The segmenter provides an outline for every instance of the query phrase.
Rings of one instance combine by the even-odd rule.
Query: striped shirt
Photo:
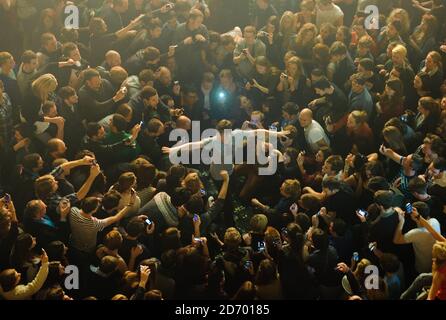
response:
[[[102,230],[106,227],[105,220],[99,219],[92,217],[87,218],[82,215],[80,209],[73,207],[69,215],[70,221],[71,230],[70,245],[76,249],[83,252],[89,253],[93,253],[96,247],[97,239],[97,233]]]

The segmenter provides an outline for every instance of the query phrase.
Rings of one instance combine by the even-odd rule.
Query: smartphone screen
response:
[[[151,225],[152,223],[153,222],[149,219],[146,219],[145,222],[147,225]]]

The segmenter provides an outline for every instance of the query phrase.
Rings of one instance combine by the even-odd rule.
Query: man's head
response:
[[[47,145],[48,153],[51,157],[55,159],[62,158],[64,157],[67,150],[67,148],[63,140],[57,138],[53,138],[48,141]]]
[[[160,120],[156,118],[151,118],[147,124],[147,132],[149,136],[158,137],[162,135],[165,131],[165,129],[164,125]]]
[[[44,162],[41,156],[37,153],[32,153],[27,155],[26,155],[23,160],[22,164],[24,168],[25,169],[29,170],[29,171],[37,173],[43,169]]]
[[[324,251],[328,249],[329,243],[328,234],[321,229],[317,228],[312,232],[311,236],[312,242],[315,249],[318,250]]]
[[[422,197],[423,197],[427,195],[427,186],[428,188],[427,182],[425,182],[423,178],[417,177],[415,177],[409,181],[408,189],[416,199],[420,199],[421,201]]]
[[[58,112],[56,104],[52,101],[46,101],[42,106],[42,112],[45,117],[53,118],[58,116]]]
[[[101,203],[100,199],[96,197],[88,197],[84,199],[82,204],[81,207],[82,212],[89,215],[93,215],[99,208]]]
[[[192,126],[192,122],[191,119],[186,116],[182,115],[183,116],[179,116],[176,120],[176,128],[178,129],[182,129],[187,131],[191,130]]]
[[[129,237],[136,238],[140,236],[145,230],[145,225],[143,221],[137,217],[135,217],[130,220],[125,229]]]
[[[65,43],[62,47],[62,53],[65,58],[71,59],[75,61],[81,61],[81,55],[77,45],[76,44],[72,42],[67,42],[69,43]]]
[[[224,235],[224,242],[225,246],[230,250],[233,250],[238,248],[242,240],[240,232],[235,228],[232,227],[227,229]]]
[[[199,100],[198,93],[196,89],[192,87],[185,87],[184,91],[183,92],[183,102],[184,106],[193,107],[194,107]]]
[[[359,94],[359,93],[363,92],[363,91],[365,87],[365,80],[361,74],[357,73],[358,74],[353,74],[350,78],[351,82],[351,86],[352,92]]]
[[[100,141],[104,139],[106,134],[104,127],[97,123],[93,122],[87,124],[87,135],[91,140],[96,141]]]
[[[315,93],[321,97],[328,95],[330,95],[334,92],[334,88],[328,79],[324,77],[318,81],[316,81],[313,85],[315,92]]]
[[[313,113],[311,109],[306,108],[302,110],[299,115],[299,119],[300,125],[304,128],[310,126],[313,120]]]
[[[21,274],[19,273],[14,269],[6,269],[0,273],[0,285],[3,291],[4,292],[8,292],[14,289],[19,283],[21,279]]]
[[[83,74],[86,86],[90,89],[94,91],[99,91],[101,87],[102,83],[102,80],[100,75],[98,71],[94,69],[86,69]]]
[[[115,66],[110,69],[110,77],[111,83],[117,87],[121,87],[124,83],[124,81],[128,78],[128,74],[126,70],[123,67],[119,66]]]
[[[77,104],[78,102],[78,97],[76,92],[75,89],[69,86],[64,86],[66,87],[63,87],[59,90],[58,94],[66,104],[71,106]]]
[[[430,164],[428,168],[428,172],[429,176],[435,179],[441,179],[444,175],[446,171],[446,160],[443,158],[437,158]]]
[[[24,211],[24,215],[25,219],[33,219],[38,220],[42,219],[45,215],[47,210],[47,207],[45,203],[41,200],[32,200],[27,203],[27,204]]]
[[[327,196],[330,196],[335,194],[340,190],[341,186],[341,184],[339,180],[334,177],[328,177],[322,181],[322,189]]]
[[[116,111],[116,113],[122,115],[125,119],[127,123],[130,123],[132,119],[133,115],[133,110],[130,106],[129,104],[125,103],[120,105],[119,105]]]
[[[205,72],[203,75],[202,84],[202,89],[209,91],[213,88],[214,80],[215,82],[215,77],[213,73],[209,72]]]
[[[169,69],[163,66],[158,69],[159,71],[159,82],[164,86],[170,86],[172,82],[172,78],[171,73]]]
[[[322,168],[322,172],[323,174],[327,174],[329,176],[336,176],[344,167],[344,161],[342,157],[338,155],[331,155],[326,159]]]
[[[282,184],[280,188],[280,192],[282,196],[288,198],[297,200],[300,197],[301,193],[301,187],[300,182],[296,179],[286,179]]]
[[[189,30],[195,30],[199,28],[202,24],[204,19],[204,15],[203,14],[200,10],[196,9],[192,9],[189,14],[188,22],[187,22]]]
[[[102,200],[102,206],[104,210],[110,213],[113,212],[117,211],[122,195],[117,191],[113,189],[112,189],[105,194]]]
[[[155,79],[156,79],[155,75],[153,71],[149,69],[144,69],[139,73],[138,77],[142,88],[146,86],[151,86],[153,87]]]
[[[142,90],[140,94],[142,99],[145,106],[154,109],[156,109],[159,103],[159,99],[157,91],[153,87],[149,86],[145,86]]]
[[[105,56],[105,61],[110,68],[117,66],[121,66],[122,60],[121,61],[121,56],[119,52],[112,50],[111,50],[107,52]]]
[[[287,102],[282,108],[282,117],[287,121],[295,120],[298,116],[299,112],[299,108],[296,103],[291,102]]]
[[[155,47],[151,47],[151,46],[144,49],[144,59],[148,65],[156,66],[160,61],[160,50]]]
[[[125,118],[122,115],[118,114],[114,114],[110,121],[110,128],[111,132],[116,133],[123,132],[127,129],[128,123]]]
[[[247,45],[253,45],[256,39],[256,28],[253,26],[246,26],[244,29],[244,33],[243,35]]]
[[[393,205],[394,195],[392,191],[388,190],[380,190],[375,192],[374,197],[374,202],[377,204],[381,211],[387,210],[391,208]]]
[[[58,48],[57,44],[57,40],[53,33],[43,33],[41,37],[41,44],[42,48],[48,52],[48,53],[52,53],[56,52]]]
[[[22,66],[23,70],[27,73],[31,73],[35,71],[37,69],[38,65],[37,54],[34,52],[30,50],[28,50],[23,53],[21,58]]]
[[[339,62],[343,60],[347,55],[347,48],[343,42],[337,41],[333,43],[330,49],[330,55],[333,62]]]

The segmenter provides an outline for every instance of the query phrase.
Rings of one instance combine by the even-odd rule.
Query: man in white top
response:
[[[344,14],[342,10],[338,6],[334,4],[332,0],[319,0],[319,4],[317,5],[316,14],[316,24],[319,29],[323,23],[330,23],[337,27],[339,27],[343,25]]]
[[[299,115],[299,119],[300,125],[304,128],[305,138],[308,145],[311,149],[311,151],[315,154],[322,148],[330,146],[330,141],[321,125],[313,119],[313,113],[310,109],[306,108],[301,111]]]
[[[399,219],[399,223],[395,231],[393,242],[396,244],[405,244],[412,243],[415,254],[415,268],[418,273],[429,273],[432,269],[432,248],[436,241],[429,231],[425,228],[421,226],[420,219],[420,215],[427,220],[434,230],[440,233],[440,223],[435,219],[429,217],[430,210],[427,204],[423,202],[416,202],[411,206],[413,207],[411,215],[412,220],[417,224],[417,228],[411,230],[404,234],[402,232],[405,219],[405,212],[399,208],[394,208],[398,213]]]

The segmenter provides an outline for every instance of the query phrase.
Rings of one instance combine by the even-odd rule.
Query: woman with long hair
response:
[[[438,30],[438,26],[437,19],[432,15],[428,14],[424,14],[421,21],[420,25],[417,26],[412,34],[409,38],[408,44],[410,45],[412,55],[411,56],[411,61],[413,65],[418,65],[421,61],[430,51],[435,49],[436,43],[435,37],[436,37]]]
[[[428,296],[428,300],[446,300],[446,242],[440,242],[436,241],[438,242],[433,246],[432,253],[433,258],[432,267],[433,278],[431,287]]]
[[[387,121],[393,117],[398,117],[403,114],[404,92],[403,84],[401,80],[397,79],[389,79],[386,83],[385,88],[383,93],[379,95],[379,100],[376,106],[377,117],[376,118],[374,128],[375,134],[378,135],[381,131]]]
[[[275,65],[279,65],[282,63],[281,58],[286,48],[283,44],[284,38],[280,30],[278,18],[276,16],[272,16],[268,18],[267,23],[258,33],[257,37],[265,44],[266,48],[266,57]],[[281,19],[280,22],[289,20],[285,19],[285,20]]]
[[[300,106],[306,105],[308,101],[307,82],[302,62],[298,57],[291,57],[286,63],[286,67],[285,72],[281,73],[280,80],[277,86],[277,91],[282,93],[283,97],[283,103],[289,102],[293,102]]]
[[[36,136],[45,143],[52,137],[56,137],[63,140],[64,119],[61,117],[54,117],[52,118],[44,116],[42,111],[42,107],[45,103],[50,101],[53,102],[56,100],[56,96],[55,92],[58,86],[58,82],[54,75],[50,74],[42,75],[32,82],[31,89],[25,99],[21,112],[22,117],[26,120],[27,124],[34,129]]]
[[[439,123],[441,111],[439,103],[431,97],[422,97],[418,103],[418,113],[415,119],[415,126],[414,128],[418,135],[418,136],[423,137],[430,133],[436,133],[436,130]]]
[[[139,197],[136,192],[135,188],[137,185],[137,178],[133,172],[127,172],[120,175],[118,182],[111,187],[110,190],[114,190],[118,191],[121,196],[121,199],[118,206],[118,210],[122,210],[125,206],[129,206],[132,208],[128,211],[128,215],[132,215],[137,214],[141,206],[141,201]]]
[[[296,299],[301,300],[311,299],[317,297],[318,295],[314,279],[304,261],[305,255],[305,238],[299,225],[295,223],[291,223],[281,232],[287,245],[283,246],[278,262],[278,268],[283,291],[283,295],[285,299]]]
[[[291,37],[290,42],[288,49],[295,51],[296,55],[301,59],[304,64],[306,71],[310,72],[312,68],[313,54],[313,48],[316,42],[316,38],[318,33],[317,29],[315,25],[311,23],[306,23],[301,28],[296,36]]]
[[[353,144],[352,151],[353,154],[360,153],[366,155],[371,154],[375,149],[375,145],[373,133],[367,122],[367,114],[365,111],[361,111],[355,110],[349,114],[347,121],[347,133]]]
[[[278,300],[282,299],[282,289],[280,281],[278,272],[277,271],[277,267],[274,261],[267,259],[265,259],[260,262],[257,273],[255,279],[256,292],[258,299],[263,300]]]
[[[23,233],[18,236],[14,245],[11,251],[10,258],[10,263],[11,267],[15,269],[24,276],[22,280],[26,283],[30,281],[34,278],[37,273],[39,269],[38,265],[40,261],[37,254],[34,251],[36,244],[36,238],[31,235],[27,233]]]

